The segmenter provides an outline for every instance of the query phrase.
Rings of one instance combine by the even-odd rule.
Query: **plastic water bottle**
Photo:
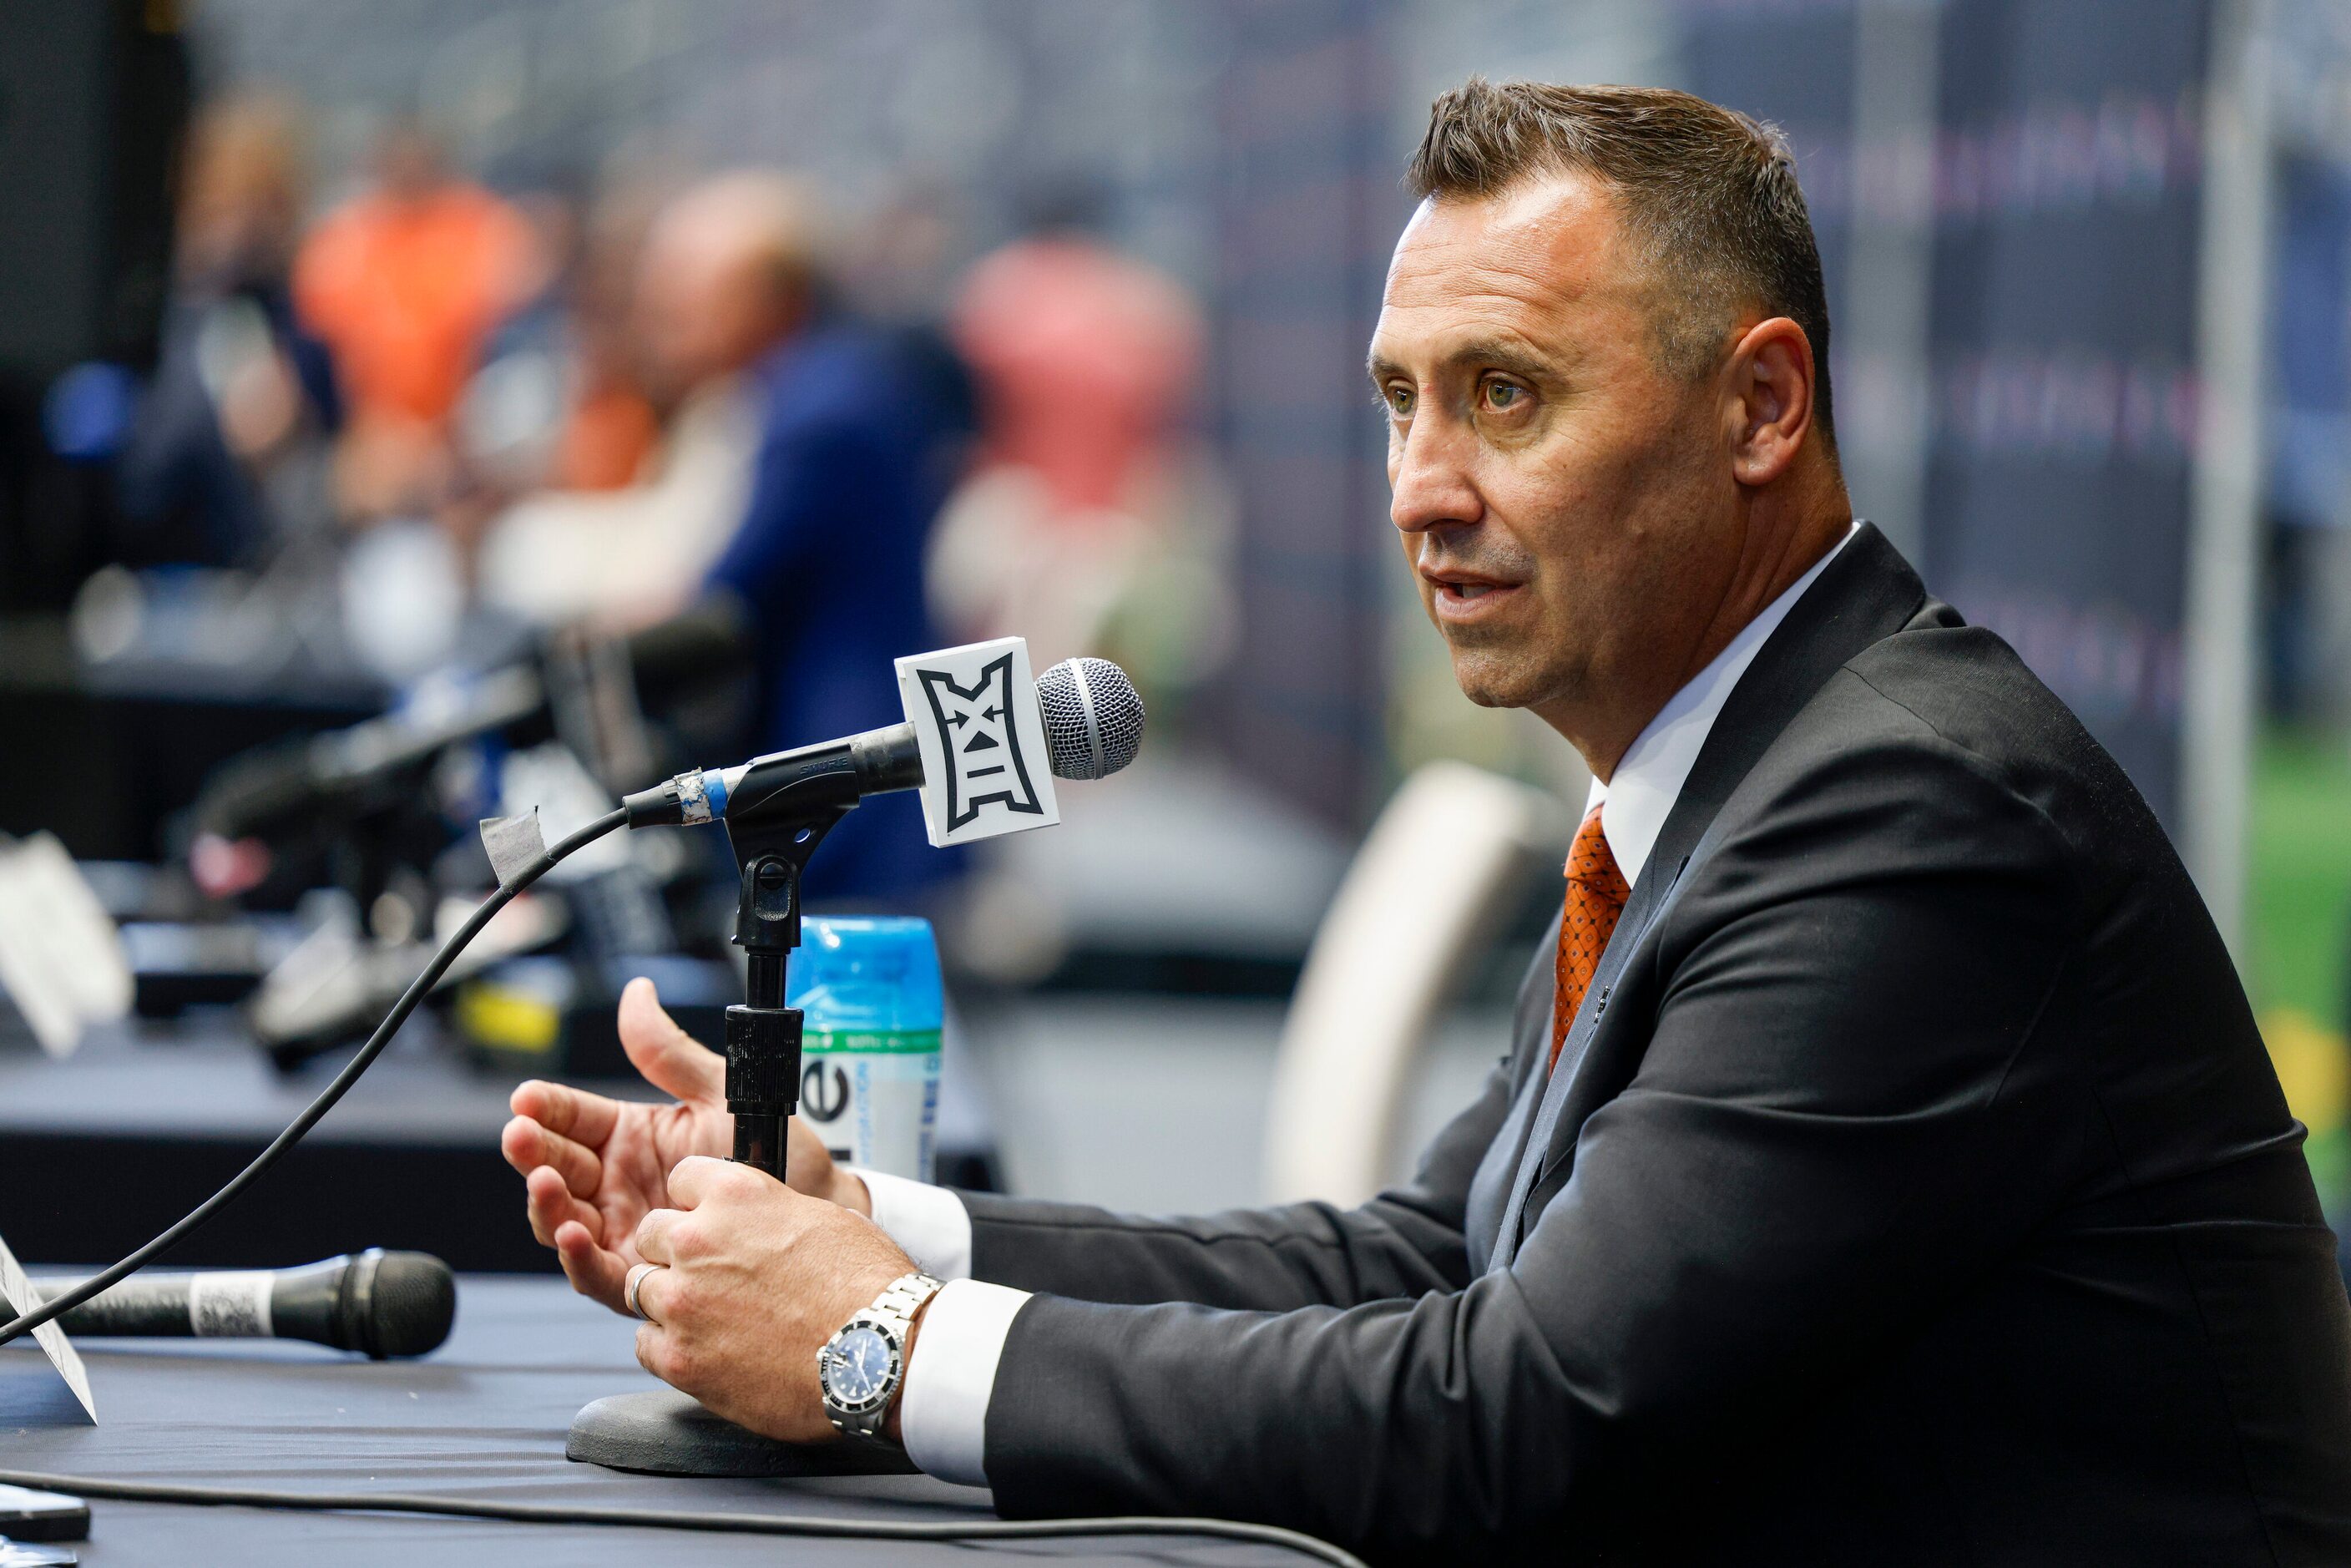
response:
[[[788,1004],[804,1012],[802,1071],[798,1113],[838,1160],[924,1181],[934,1178],[944,987],[931,924],[914,917],[809,916],[802,923],[801,946],[789,960]]]

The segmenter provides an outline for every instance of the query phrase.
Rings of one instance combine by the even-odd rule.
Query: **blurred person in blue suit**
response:
[[[638,378],[668,417],[663,449],[642,483],[617,491],[540,493],[509,510],[486,538],[479,575],[486,601],[530,621],[636,627],[664,618],[705,591],[738,598],[754,632],[759,721],[746,743],[766,752],[892,723],[901,715],[893,661],[938,645],[925,610],[921,561],[946,487],[958,476],[972,424],[968,402],[907,348],[907,334],[860,319],[839,304],[821,264],[815,202],[798,182],[774,172],[744,170],[716,175],[674,196],[653,220],[639,263],[631,315]],[[913,797],[869,802],[834,830],[805,883],[810,899],[900,907],[954,873],[957,857],[929,849]]]
[[[711,586],[736,594],[750,612],[760,675],[763,747],[793,747],[893,722],[901,713],[893,660],[935,645],[924,604],[924,547],[943,497],[939,450],[967,435],[889,338],[828,308],[810,250],[774,257],[770,298],[777,342],[750,372],[764,410],[744,519],[711,572]],[[928,847],[915,796],[895,795],[872,800],[842,821],[811,866],[805,885],[809,899],[903,902],[938,883],[956,870],[949,855]],[[699,193],[752,201],[758,176],[735,176]],[[767,199],[788,202],[792,194],[778,184]]]

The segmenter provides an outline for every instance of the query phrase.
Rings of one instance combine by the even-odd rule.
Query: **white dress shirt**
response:
[[[983,1467],[986,1415],[998,1362],[1014,1317],[1030,1293],[971,1279],[972,1235],[968,1212],[952,1190],[887,1174],[858,1169],[871,1198],[873,1219],[923,1270],[947,1282],[925,1309],[906,1370],[900,1408],[901,1433],[911,1460],[940,1479],[977,1486],[987,1485]]]
[[[1735,635],[1722,651],[1675,695],[1635,738],[1605,784],[1594,777],[1587,797],[1585,816],[1595,807],[1602,810],[1602,831],[1627,885],[1636,883],[1708,734],[1738,682],[1790,610],[1849,541],[1861,521],[1856,518],[1845,537]]]
[[[882,1173],[859,1170],[871,1197],[873,1220],[925,1271],[948,1282],[925,1311],[906,1374],[900,1414],[903,1437],[912,1462],[937,1479],[977,1486],[987,1485],[983,1464],[986,1416],[998,1363],[1014,1318],[1030,1293],[970,1279],[973,1238],[968,1212],[950,1190]],[[1652,719],[1630,747],[1607,783],[1593,780],[1585,810],[1601,809],[1603,832],[1627,883],[1636,882],[1704,742],[1732,690],[1786,613],[1853,537],[1846,537],[1760,613]]]

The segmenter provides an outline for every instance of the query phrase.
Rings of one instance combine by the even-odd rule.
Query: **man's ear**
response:
[[[1731,429],[1734,476],[1743,485],[1758,486],[1771,483],[1787,470],[1806,439],[1812,422],[1815,366],[1813,350],[1802,327],[1787,317],[1771,317],[1745,330],[1730,357],[1728,413]]]

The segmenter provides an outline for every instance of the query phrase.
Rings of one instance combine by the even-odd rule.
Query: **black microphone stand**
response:
[[[799,945],[800,883],[810,852],[848,808],[838,808],[808,820],[752,829],[730,822],[728,831],[741,876],[735,942],[745,950],[747,961],[745,1004],[728,1007],[726,1016],[726,1095],[734,1121],[733,1158],[785,1179],[789,1118],[795,1113],[800,1073],[803,1014],[786,1005],[788,956]]]
[[[788,1123],[796,1107],[800,1074],[802,1013],[786,1006],[788,961],[800,936],[800,884],[808,863],[825,836],[860,800],[860,786],[853,758],[844,746],[836,757],[821,758],[771,784],[747,774],[729,806],[725,823],[740,876],[735,942],[745,950],[747,965],[746,1004],[728,1008],[726,1018],[726,1093],[735,1123],[733,1158],[785,1179]]]
[[[855,768],[845,747],[838,768],[804,768],[766,795],[746,779],[725,820],[740,877],[735,940],[748,958],[745,1003],[726,1009],[725,1090],[734,1125],[734,1158],[784,1180],[789,1117],[795,1113],[801,1073],[803,1013],[786,1005],[789,955],[800,943],[800,880],[816,848],[860,798]],[[813,1448],[779,1443],[723,1420],[681,1391],[664,1389],[594,1400],[575,1416],[565,1448],[569,1458],[631,1471],[677,1475],[797,1476],[914,1472],[904,1458],[861,1445]]]

